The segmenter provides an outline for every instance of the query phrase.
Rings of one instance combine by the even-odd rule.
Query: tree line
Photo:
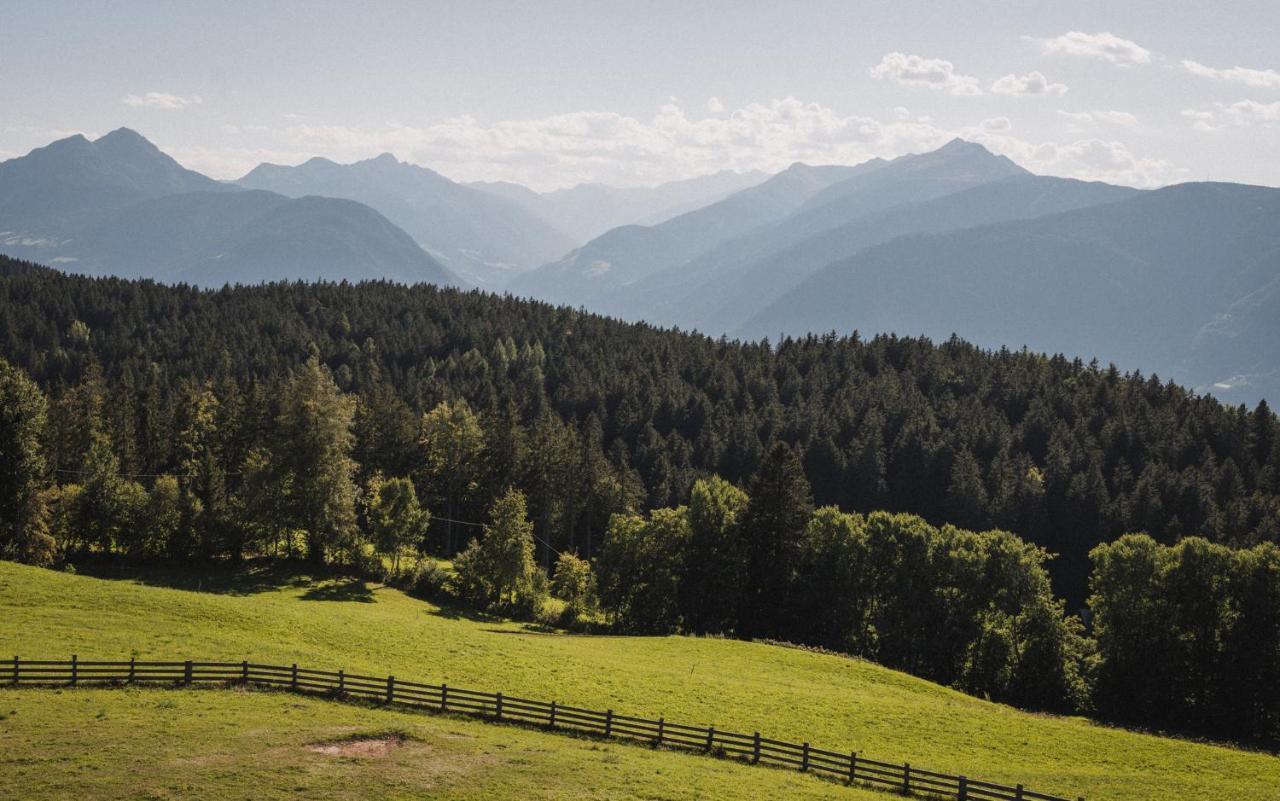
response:
[[[5,519],[45,522],[8,526],[0,539],[5,555],[40,562],[83,548],[155,559],[213,559],[277,553],[368,568],[426,548],[458,565],[448,590],[475,603],[515,609],[550,591],[578,616],[594,610],[621,630],[702,632],[787,640],[865,656],[976,693],[1038,708],[1096,710],[1109,717],[1246,738],[1274,738],[1276,698],[1254,698],[1252,716],[1214,719],[1208,712],[1247,676],[1268,675],[1280,657],[1262,647],[1247,670],[1226,646],[1155,700],[1118,690],[1115,675],[1140,676],[1113,646],[1119,582],[1101,583],[1100,545],[1128,531],[1147,531],[1156,549],[1181,548],[1197,532],[1219,550],[1266,564],[1277,525],[1275,416],[1266,408],[1230,408],[1157,380],[1062,359],[900,338],[813,337],[776,344],[716,341],[507,298],[388,284],[280,284],[209,292],[136,281],[78,278],[10,262],[0,283],[0,352],[6,356],[5,436],[24,443],[3,453],[35,452],[30,479],[5,488]],[[1216,629],[1214,643],[1268,643],[1261,613],[1229,637]],[[1265,610],[1268,573],[1263,568],[1241,601]]]

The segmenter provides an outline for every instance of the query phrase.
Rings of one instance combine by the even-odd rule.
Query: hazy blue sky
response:
[[[1206,179],[1280,183],[1280,1],[994,0],[963,2],[616,2],[212,3],[153,2],[73,3],[0,0],[0,158],[14,157],[69,132],[99,134],[120,126],[134,127],[187,165],[220,178],[236,177],[263,160],[292,164],[316,154],[346,161],[390,151],[459,179],[510,179],[545,189],[592,179],[624,184],[650,183],[728,168],[779,168],[793,161],[849,162],[931,148],[958,134],[978,140],[1037,171],[1142,185]]]

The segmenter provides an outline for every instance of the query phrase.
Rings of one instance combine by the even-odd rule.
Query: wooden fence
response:
[[[664,747],[713,754],[758,764],[787,767],[842,781],[879,787],[908,795],[916,794],[969,801],[1070,801],[1063,797],[1034,792],[1019,785],[1013,787],[867,758],[855,752],[837,752],[763,737],[759,732],[744,734],[676,723],[661,717],[655,720],[620,714],[612,710],[599,711],[462,688],[355,674],[249,662],[169,661],[87,661],[25,660],[16,656],[7,662],[0,661],[0,680],[17,685],[57,685],[158,683],[177,684],[253,684],[307,693],[360,698],[434,711],[465,714],[490,719],[638,741]]]

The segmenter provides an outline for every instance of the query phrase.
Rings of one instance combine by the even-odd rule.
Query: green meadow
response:
[[[1127,801],[1203,798],[1267,801],[1280,799],[1280,757],[1103,726],[1084,719],[1031,714],[979,699],[863,661],[768,644],[704,638],[587,636],[549,632],[425,603],[392,588],[261,565],[213,576],[167,570],[74,575],[0,562],[0,654],[32,658],[253,660],[368,673],[523,696],[770,736],[1003,783],[1074,798]],[[269,692],[74,689],[0,689],[0,797],[276,798],[302,792],[336,798],[383,797],[481,798],[646,798],[885,797],[806,776],[692,755],[427,714],[395,711]],[[406,738],[383,756],[333,756],[306,750],[308,744],[385,731]]]

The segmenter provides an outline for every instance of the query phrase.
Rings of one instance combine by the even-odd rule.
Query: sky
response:
[[[588,181],[644,186],[728,169],[777,171],[791,163],[851,163],[932,149],[957,136],[977,141],[1036,172],[1147,187],[1198,179],[1280,185],[1280,6],[1278,0],[1055,0],[906,0],[858,2],[651,1],[527,2],[156,2],[69,3],[56,0],[0,0],[0,160],[77,132],[95,137],[123,125],[137,130],[187,166],[223,180],[239,177],[262,161],[293,165],[318,154],[344,163],[389,152],[462,181],[507,180],[546,190]]]

